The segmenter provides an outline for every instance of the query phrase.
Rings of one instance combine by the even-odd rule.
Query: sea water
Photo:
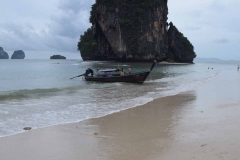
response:
[[[120,83],[112,83],[90,82],[85,81],[81,77],[70,80],[73,77],[84,73],[87,68],[99,69],[102,68],[123,68],[126,70],[129,65],[133,72],[150,69],[151,63],[128,63],[106,62],[85,62],[81,60],[0,60],[0,137],[3,137],[23,132],[23,127],[41,128],[55,125],[80,121],[92,118],[99,117],[130,108],[142,105],[157,98],[175,95],[182,92],[189,91],[201,86],[215,79],[222,71],[231,70],[236,71],[236,64],[218,64],[202,63],[183,65],[169,65],[157,64],[147,79],[144,84]]]

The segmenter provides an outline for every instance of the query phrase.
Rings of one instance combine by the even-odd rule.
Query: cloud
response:
[[[96,0],[42,0],[40,1],[24,0],[14,2],[7,0],[0,0],[0,7],[1,12],[0,17],[0,46],[4,48],[4,50],[14,51],[19,49],[33,51],[65,52],[67,53],[72,52],[77,53],[77,44],[81,35],[92,25],[89,22],[89,17],[91,6]],[[237,55],[236,51],[240,49],[238,45],[240,42],[240,21],[237,20],[240,18],[239,11],[240,1],[238,0],[182,0],[169,0],[168,5],[169,11],[168,18],[193,44],[198,57],[205,57],[213,55],[219,55],[221,59],[228,58],[225,53],[228,52],[228,56],[240,59],[240,55]],[[219,54],[212,53],[214,52]]]
[[[226,59],[233,57],[240,59],[240,55],[238,55],[236,51],[240,49],[238,44],[240,43],[240,21],[237,20],[240,18],[239,12],[240,0],[200,0],[202,1],[194,0],[182,0],[180,1],[176,0],[172,0],[168,1],[169,13],[168,19],[173,22],[176,27],[189,39],[194,46],[196,54],[200,57],[206,57],[206,58],[215,56],[219,58]],[[227,45],[221,45],[225,43]],[[228,54],[224,53],[228,52]],[[225,38],[218,38],[223,37]]]
[[[21,4],[22,8],[24,14],[22,15],[20,11],[17,13],[20,15],[8,13],[12,19],[4,19],[0,25],[0,45],[8,50],[13,50],[20,49],[24,50],[37,51],[41,50],[44,51],[51,50],[69,52],[77,52],[77,44],[79,40],[80,35],[92,25],[89,22],[89,18],[91,6],[95,1],[93,0],[59,0],[51,3],[52,10],[47,8],[48,13],[44,13],[46,17],[41,17],[40,8],[36,9],[37,13],[33,12],[33,8],[37,8],[38,5],[44,7],[48,2],[45,0],[45,4],[41,2],[36,2],[34,3],[30,0],[23,0]],[[14,10],[15,6],[7,1],[3,0],[0,4],[7,6],[4,7]],[[40,18],[35,20],[35,19],[29,15],[31,14]],[[27,4],[31,2],[32,8]],[[28,8],[24,8],[24,3],[25,3]],[[22,21],[17,21],[20,17]],[[25,16],[26,16],[25,20],[22,16]],[[28,9],[30,12],[28,13]]]
[[[7,23],[3,24],[0,24],[1,25],[0,34],[1,35],[0,38],[1,46],[5,48],[7,50],[30,50],[34,50],[41,49],[45,50],[50,49],[45,45],[44,45],[40,39],[41,39],[41,37],[34,28],[31,24],[26,24]]]
[[[84,33],[91,25],[89,22],[89,19],[91,6],[94,2],[94,0],[59,0],[58,5],[58,12],[54,15],[51,17],[51,21],[48,25],[48,32],[47,32],[50,37],[47,41],[48,41],[47,47],[63,51],[77,51],[77,44],[79,40],[80,35]]]
[[[229,43],[229,40],[225,38],[220,38],[222,39],[218,39],[214,40],[215,43],[219,43],[224,44],[225,43]]]
[[[90,27],[90,23],[88,22],[89,16],[89,11],[83,10],[77,13],[73,12],[69,12],[66,10],[67,11],[62,11],[57,15],[52,17],[51,20],[52,20],[50,24],[48,25],[49,31],[49,33],[55,35],[64,37],[73,38],[79,37],[80,33],[81,33],[89,27]],[[62,16],[59,16],[60,15]]]
[[[90,6],[96,1],[90,0],[59,0],[58,7],[60,9],[65,12],[75,12],[73,13],[78,14],[79,12],[84,10],[89,11],[90,8],[88,7]]]
[[[200,30],[202,28],[199,26],[186,26],[183,28],[189,31],[193,31]]]

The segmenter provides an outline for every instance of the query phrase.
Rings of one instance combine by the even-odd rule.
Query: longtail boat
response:
[[[86,81],[105,82],[121,82],[140,83],[144,83],[144,82],[153,69],[156,63],[156,61],[154,61],[150,69],[148,70],[137,72],[133,72],[122,74],[121,75],[122,70],[118,69],[109,69],[97,70],[97,71],[96,75],[93,70],[89,68],[88,68],[84,74],[71,78],[72,79],[78,77],[83,76],[83,79],[87,80]]]

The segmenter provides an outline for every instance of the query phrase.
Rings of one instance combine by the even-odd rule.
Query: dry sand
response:
[[[223,77],[217,81],[211,82],[196,90],[155,100],[145,105],[123,111],[99,118],[87,120],[82,122],[55,126],[42,129],[32,130],[25,133],[3,138],[0,138],[0,160],[97,160],[99,159],[106,160],[188,160],[192,159],[197,160],[207,159],[210,160],[236,160],[240,159],[240,82],[240,78],[231,79]]]

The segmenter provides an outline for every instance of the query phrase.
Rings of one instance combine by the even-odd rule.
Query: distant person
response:
[[[240,67],[239,64],[237,69],[239,72]]]
[[[124,75],[124,70],[125,69],[121,68],[120,73],[121,77],[122,76]]]
[[[131,69],[129,65],[128,69],[128,73],[131,74]]]

